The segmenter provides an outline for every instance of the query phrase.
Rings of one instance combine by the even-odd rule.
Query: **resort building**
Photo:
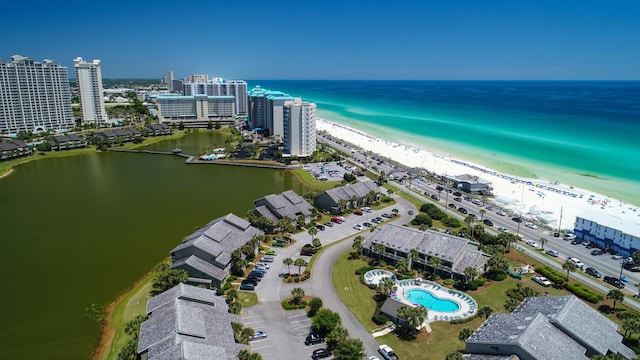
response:
[[[302,157],[307,157],[312,155],[316,149],[316,103],[303,102],[299,99],[284,102],[283,113],[283,139],[284,147],[283,156],[289,157],[293,156]]]
[[[30,58],[17,55],[13,55],[10,62],[0,59],[0,135],[14,135],[22,131],[38,133],[51,130],[59,130],[73,128],[75,123],[71,106],[71,96],[67,68],[50,60],[38,62]]]
[[[265,131],[269,134],[282,137],[284,134],[284,108],[285,102],[296,99],[280,91],[275,91],[264,89],[258,85],[251,90],[248,94],[249,109],[248,116],[249,126],[253,129]]]
[[[626,256],[630,256],[636,251],[640,249],[640,222],[636,216],[624,218],[604,212],[590,210],[582,213],[576,217],[576,221],[574,225],[574,232],[577,238],[587,241],[595,243],[598,247],[612,249],[617,253]]]
[[[184,284],[180,284],[148,300],[146,311],[148,319],[141,324],[137,352],[140,360],[165,360],[222,359],[226,360],[237,359],[238,352],[249,347],[235,342],[232,323],[241,323],[240,316],[228,313],[228,306],[223,298],[216,296],[214,291]]]
[[[9,160],[15,158],[32,154],[33,150],[25,143],[19,140],[11,140],[9,141],[0,141],[0,161]]]
[[[49,144],[52,150],[64,150],[68,149],[81,148],[86,146],[86,142],[76,134],[70,133],[65,135],[55,135],[49,140]]]
[[[207,285],[211,288],[219,288],[229,274],[232,263],[232,252],[247,244],[255,237],[265,233],[251,226],[250,223],[231,213],[214,220],[190,235],[171,251],[172,268],[184,269],[189,273],[190,281]]]
[[[622,344],[623,337],[618,332],[618,326],[613,322],[571,294],[570,296],[547,296],[526,298],[511,314],[492,314],[466,341],[466,353],[490,356],[516,356],[522,360],[542,360],[551,359],[586,360],[596,355],[618,354],[627,359],[634,359],[636,355],[633,350]]]
[[[380,195],[380,188],[374,181],[364,181],[330,189],[319,194],[314,200],[314,204],[317,208],[328,211],[334,214],[340,213],[346,209],[353,209],[365,205],[370,204],[379,199]]]
[[[475,268],[478,274],[484,273],[489,256],[478,249],[478,244],[467,239],[431,230],[422,231],[407,227],[389,224],[377,228],[365,237],[363,244],[365,254],[373,258],[379,258],[394,264],[401,260],[405,261],[414,269],[431,270],[455,279],[465,279],[464,269],[468,267]],[[432,258],[439,258],[442,262],[435,270],[432,264]],[[418,257],[410,257],[411,250],[417,250]]]
[[[183,123],[185,127],[198,127],[202,128],[207,127],[210,121],[223,124],[230,125],[235,124],[235,98],[232,96],[210,96],[206,95],[182,96],[165,95],[157,97],[157,102],[159,106],[159,118],[161,123],[166,123],[174,126]]]
[[[453,188],[463,191],[470,194],[490,195],[492,190],[491,183],[490,181],[472,175],[466,174],[461,175],[448,177],[447,180],[451,183]]]
[[[281,218],[288,217],[295,223],[300,215],[304,216],[306,224],[312,220],[312,212],[313,206],[310,204],[303,198],[292,190],[289,190],[279,194],[271,194],[254,201],[254,210],[259,216],[263,216],[276,225]]]
[[[147,129],[149,137],[150,136],[154,136],[169,135],[171,134],[171,130],[170,126],[164,123],[159,123],[161,124],[151,124],[147,125]]]
[[[182,91],[183,95],[188,96],[204,95],[213,96],[233,96],[235,100],[235,115],[246,115],[248,110],[247,93],[247,83],[243,80],[228,80],[218,77],[211,79],[206,75],[191,75],[182,82]]]
[[[101,74],[100,60],[93,60],[93,62],[85,62],[80,56],[73,60],[77,76],[77,81],[80,94],[80,102],[82,113],[82,118],[84,122],[93,123],[103,123],[108,120],[108,116],[105,107]]]

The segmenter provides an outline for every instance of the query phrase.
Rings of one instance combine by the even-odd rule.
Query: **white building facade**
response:
[[[285,102],[297,99],[283,92],[264,89],[259,86],[255,86],[248,94],[249,109],[248,118],[249,124],[252,129],[258,129],[265,130],[271,135],[282,137],[284,136],[284,125],[283,112]]]
[[[595,243],[599,247],[612,249],[617,253],[626,256],[631,256],[635,251],[640,250],[640,223],[636,220],[626,219],[602,212],[598,212],[589,211],[576,216],[576,221],[574,227],[574,232],[577,238]]]
[[[205,95],[212,96],[233,96],[235,99],[235,103],[236,115],[246,115],[248,110],[247,99],[247,83],[243,80],[228,80],[218,77],[209,80],[207,75],[191,75],[185,79],[182,85],[182,91],[185,96]]]
[[[30,58],[14,54],[9,61],[0,60],[0,134],[6,135],[13,134],[23,131],[39,132],[51,130],[69,129],[75,126],[71,104],[71,95],[67,68],[50,60],[38,62]]]
[[[209,96],[205,95],[187,96],[181,96],[168,95],[164,96],[158,96],[156,100],[159,106],[159,118],[161,123],[167,123],[171,125],[177,125],[181,122],[187,127],[207,127],[210,121],[215,122],[220,122],[220,124],[230,125],[235,123],[235,98],[232,96]]]
[[[306,157],[311,156],[316,149],[316,104],[309,102],[303,102],[300,98],[284,102],[283,111],[283,137],[284,147],[283,156],[289,156]]]
[[[108,116],[106,112],[103,93],[103,89],[101,73],[100,60],[93,60],[93,62],[86,62],[80,57],[74,58],[74,65],[76,70],[78,86],[80,93],[80,102],[82,113],[83,121],[90,123],[103,123],[108,120]]]

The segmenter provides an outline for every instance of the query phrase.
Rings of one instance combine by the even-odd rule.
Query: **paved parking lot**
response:
[[[342,180],[345,173],[352,173],[358,170],[357,168],[350,164],[343,161],[344,162],[330,162],[318,163],[306,164],[303,168],[315,177],[320,180],[324,179],[334,181],[338,180]]]

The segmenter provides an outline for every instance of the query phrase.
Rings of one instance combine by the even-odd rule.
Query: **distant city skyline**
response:
[[[462,0],[454,2],[427,0],[402,0],[396,3],[358,0],[345,1],[207,2],[182,4],[142,0],[133,3],[120,1],[89,3],[72,0],[52,6],[35,6],[27,2],[12,2],[4,6],[0,18],[1,59],[8,60],[16,53],[39,61],[50,59],[72,70],[74,58],[101,59],[103,78],[159,79],[171,70],[177,80],[191,74],[204,74],[232,79],[299,79],[500,80],[640,80],[640,48],[637,44],[640,37],[640,2],[633,0],[610,2],[597,0],[537,1]]]

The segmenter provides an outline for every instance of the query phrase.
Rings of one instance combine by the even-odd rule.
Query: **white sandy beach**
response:
[[[587,190],[574,188],[566,184],[556,184],[544,180],[519,178],[448,156],[431,152],[423,149],[390,142],[375,137],[353,128],[326,120],[318,119],[316,123],[317,130],[326,132],[335,137],[382,156],[393,160],[409,167],[424,168],[437,174],[452,176],[466,174],[474,175],[491,182],[497,203],[515,214],[522,212],[523,217],[541,223],[545,223],[542,219],[547,218],[546,224],[555,229],[572,229],[577,215],[589,210],[609,214],[634,223],[640,222],[640,210],[636,207],[619,200],[610,198]]]

